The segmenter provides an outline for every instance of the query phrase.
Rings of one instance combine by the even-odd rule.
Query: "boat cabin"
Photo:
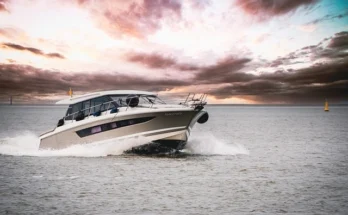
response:
[[[118,112],[119,108],[124,107],[135,107],[140,106],[143,104],[152,105],[156,102],[161,102],[159,103],[166,104],[158,98],[156,94],[150,92],[140,91],[123,91],[117,90],[115,91],[106,91],[74,97],[57,102],[56,104],[69,104],[69,106],[65,116],[62,120],[74,120],[78,121],[83,119],[88,116],[99,116],[103,112],[110,111],[110,113],[114,113]]]

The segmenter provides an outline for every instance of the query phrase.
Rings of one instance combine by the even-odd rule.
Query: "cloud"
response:
[[[233,82],[244,81],[249,80],[249,75],[244,73],[236,73],[240,70],[245,67],[247,63],[252,60],[248,58],[238,58],[231,56],[225,58],[213,65],[207,66],[201,66],[192,64],[184,63],[179,63],[175,58],[171,57],[164,56],[155,53],[151,54],[141,53],[129,53],[126,57],[128,61],[142,64],[149,68],[158,69],[165,69],[170,68],[182,71],[196,71],[194,81],[203,84],[210,83]]]
[[[337,19],[341,19],[347,16],[348,16],[348,11],[345,12],[340,14],[332,15],[333,14],[328,14],[320,18],[319,18],[307,23],[307,25],[311,25],[320,23],[326,21],[331,21]]]
[[[62,55],[58,53],[49,53],[45,55],[46,57],[53,58],[59,58],[64,59],[66,58]]]
[[[343,31],[345,32],[336,33],[334,37],[331,40],[328,46],[330,48],[337,48],[341,49],[343,48],[347,49],[348,47],[348,33],[347,31]]]
[[[128,53],[125,57],[128,61],[140,64],[153,69],[191,70],[190,75],[185,79],[169,75],[164,78],[145,77],[132,74],[109,73],[93,71],[94,73],[89,72],[69,73],[65,71],[46,70],[24,65],[20,65],[13,62],[9,64],[0,64],[0,91],[2,95],[19,95],[25,97],[42,98],[49,95],[65,95],[66,90],[72,87],[75,91],[86,92],[116,89],[140,89],[154,91],[172,90],[179,92],[185,92],[189,89],[202,88],[218,99],[224,99],[233,97],[248,98],[256,102],[268,103],[273,102],[301,103],[316,102],[321,102],[326,98],[334,102],[344,101],[345,97],[348,93],[348,75],[346,71],[348,67],[347,40],[348,32],[339,32],[315,45],[306,46],[272,62],[261,62],[268,65],[267,69],[274,70],[279,66],[290,66],[287,70],[283,70],[258,74],[249,72],[256,66],[257,60],[246,56],[228,56],[211,65],[198,65],[181,63],[177,58],[156,53]],[[8,43],[12,49],[28,51],[40,55],[48,55],[37,49]],[[312,65],[305,68],[297,69],[291,66],[306,56],[311,61]],[[320,60],[325,57],[325,61]]]
[[[182,6],[179,0],[163,0],[121,1],[112,1],[108,2],[104,1],[78,0],[78,3],[83,7],[87,7],[98,21],[97,21],[101,27],[114,36],[119,36],[126,35],[141,38],[145,37],[148,34],[150,34],[161,28],[161,23],[166,20],[169,20],[181,17],[181,12]]]
[[[213,66],[208,67],[214,71],[215,76],[211,75],[211,79],[201,79],[198,75],[192,80],[182,80],[175,78],[171,78],[153,79],[146,77],[113,73],[68,73],[50,70],[45,70],[25,65],[11,64],[0,64],[0,91],[4,102],[8,98],[3,95],[17,95],[24,98],[35,97],[41,97],[51,95],[65,95],[66,91],[71,87],[76,91],[87,92],[103,90],[120,89],[138,89],[154,91],[160,91],[180,88],[205,83],[214,86],[214,84],[224,84],[222,85],[217,85],[210,90],[209,94],[219,99],[235,97],[244,98],[252,98],[255,102],[268,103],[273,102],[300,103],[317,102],[321,102],[326,98],[333,102],[337,102],[344,101],[345,97],[348,93],[348,73],[345,71],[348,66],[348,60],[339,60],[324,64],[316,64],[310,67],[304,69],[294,70],[290,72],[278,71],[274,73],[268,73],[257,75],[244,73],[239,70],[240,66],[235,65],[244,65],[241,60],[231,60],[222,61]],[[216,70],[220,65],[233,65],[231,72],[225,72],[225,70]],[[223,78],[217,78],[221,73]]]
[[[155,91],[159,91],[175,87],[187,85],[186,81],[165,79],[149,79],[138,76],[125,75],[116,73],[82,73],[69,73],[57,71],[41,69],[26,65],[14,64],[0,64],[0,94],[30,96],[30,95],[41,96],[49,94],[56,94],[65,95],[65,92],[71,87],[76,91],[88,92],[92,91],[118,89],[141,89]]]
[[[237,72],[239,71],[243,68],[245,68],[247,63],[248,63],[252,60],[248,58],[237,58],[233,56],[229,56],[213,65],[200,68],[200,72],[197,73],[195,77],[195,81],[199,81],[199,83],[220,83],[237,82],[250,80],[250,75],[248,74]]]
[[[195,65],[191,64],[179,63],[175,58],[171,57],[162,56],[162,55],[154,53],[150,54],[144,53],[130,53],[126,55],[126,59],[131,62],[138,63],[142,64],[149,68],[159,69],[174,68],[183,71],[195,70],[199,69],[199,67]]]
[[[58,53],[49,53],[45,54],[42,50],[35,48],[31,47],[27,47],[20,45],[12,43],[2,43],[2,48],[4,49],[8,48],[23,51],[28,51],[34,54],[50,58],[57,58],[64,59],[66,58],[62,55]]]
[[[211,4],[211,0],[188,0],[188,1],[191,5],[191,7],[198,9],[203,9],[210,5]]]
[[[319,1],[317,0],[236,0],[236,5],[240,7],[244,11],[248,14],[255,16],[261,21],[263,21],[275,16],[278,16],[283,15],[295,10],[300,7],[309,6],[313,5]]]
[[[23,30],[17,28],[9,27],[2,27],[4,28],[0,28],[0,39],[1,37],[15,41],[26,41],[31,40]]]
[[[0,0],[0,12],[9,12],[6,6],[6,3],[9,1],[7,0]]]
[[[10,63],[16,63],[16,61],[12,59],[5,59]]]
[[[172,58],[166,57],[162,57],[162,56],[158,54],[154,54],[136,53],[132,53],[128,55],[127,59],[131,62],[141,63],[150,68],[167,68],[176,65],[176,61]]]
[[[288,56],[281,57],[269,63],[269,67],[287,66],[292,65],[298,63],[300,58],[307,58],[300,61],[305,62],[311,62],[316,60],[325,59],[330,61],[334,61],[338,59],[343,59],[348,57],[348,31],[344,31],[335,34],[335,35],[329,38],[325,38],[319,43],[315,45],[306,46],[287,55]]]
[[[311,33],[313,32],[317,29],[317,25],[313,24],[304,24],[306,25],[302,25],[296,26],[297,29],[304,32]]]
[[[348,60],[344,61],[337,61],[324,64],[317,64],[307,68],[288,72],[280,71],[270,74],[253,75],[253,80],[245,82],[237,83],[211,91],[210,94],[218,98],[225,98],[231,96],[251,96],[255,101],[264,103],[273,102],[299,103],[318,102],[322,102],[326,98],[332,101],[337,102],[344,101],[348,92],[348,73],[345,71],[348,66]]]

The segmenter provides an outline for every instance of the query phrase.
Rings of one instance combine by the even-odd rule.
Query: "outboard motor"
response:
[[[130,95],[130,96],[126,98],[126,102],[128,106],[133,107],[134,107],[138,106],[139,102],[139,97],[135,95]]]
[[[208,121],[209,117],[208,113],[207,112],[203,114],[197,121],[198,123],[202,124]]]

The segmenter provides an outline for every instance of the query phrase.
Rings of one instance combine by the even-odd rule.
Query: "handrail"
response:
[[[158,96],[158,94],[157,94],[154,101],[152,102],[151,103],[151,107],[152,109],[154,102],[155,104],[156,99]]]
[[[111,103],[115,101],[111,101],[109,102],[103,103],[93,106],[92,106],[88,108],[83,109],[76,112],[72,113],[68,115],[63,118],[65,121],[65,118],[67,118],[71,116],[72,116],[72,120],[75,118],[74,115],[79,113],[80,112],[86,112],[84,111],[89,110],[88,116],[92,114],[91,113],[92,108],[98,107],[99,106],[101,107],[102,105],[110,103],[109,105],[109,107]],[[105,110],[105,111],[109,110],[109,108]]]
[[[209,94],[204,93],[199,96],[199,98],[194,98],[196,97],[196,93],[189,93],[186,98],[184,103],[179,103],[186,106],[196,107],[197,106],[203,106],[207,104],[206,100],[208,95]]]
[[[188,96],[187,96],[185,101],[184,103],[185,105],[191,93],[189,93]]]

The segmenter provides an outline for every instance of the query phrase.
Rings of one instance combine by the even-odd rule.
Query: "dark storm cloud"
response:
[[[177,62],[176,58],[163,56],[162,55],[154,53],[150,54],[142,53],[129,53],[126,57],[128,61],[142,64],[149,68],[161,69],[170,68],[175,68],[179,70],[185,71],[190,70],[196,70],[200,67],[194,65],[181,63]]]
[[[292,65],[299,61],[300,57],[307,56],[314,60],[325,58],[325,63],[317,63],[309,67],[301,69],[279,69],[275,72],[261,73],[250,73],[251,68],[255,66],[256,59],[241,56],[237,57],[231,56],[225,58],[210,66],[183,64],[178,62],[176,58],[155,54],[133,53],[126,56],[129,61],[141,64],[147,67],[161,69],[172,68],[178,70],[192,70],[192,78],[184,81],[179,79],[175,76],[159,79],[114,73],[70,73],[39,69],[29,66],[14,64],[0,64],[0,95],[18,95],[26,98],[51,94],[64,94],[70,86],[76,91],[80,92],[117,89],[140,89],[154,91],[159,91],[181,87],[186,87],[196,85],[212,85],[214,89],[206,92],[220,99],[234,97],[250,98],[255,101],[266,103],[273,102],[303,103],[314,102],[321,102],[326,98],[333,102],[347,101],[348,89],[348,71],[347,32],[340,32],[322,41],[316,45],[304,47],[272,62],[262,62],[275,70],[278,65]],[[27,49],[27,47],[15,46],[17,49],[40,53],[38,49]],[[225,86],[220,89],[216,86]]]
[[[44,53],[40,50],[35,48],[22,46],[17,44],[9,43],[4,43],[2,44],[4,48],[10,48],[18,50],[23,50],[31,52],[38,55],[44,55]]]
[[[258,77],[258,79],[268,80],[278,82],[285,83],[294,86],[294,85],[315,84],[324,84],[344,80],[348,80],[348,73],[345,72],[348,65],[348,59],[346,62],[344,61],[333,62],[328,64],[317,64],[311,67],[303,69],[297,70],[294,72],[290,72],[278,71],[274,73],[264,74]]]
[[[209,93],[219,98],[225,98],[232,95],[237,96],[251,96],[255,100],[262,102],[278,102],[303,103],[323,101],[323,99],[328,98],[333,101],[338,102],[344,100],[348,94],[348,75],[347,71],[348,65],[348,61],[339,61],[326,64],[318,64],[311,67],[290,72],[284,72],[280,71],[270,74],[254,75],[252,81],[238,83],[234,83],[229,86],[212,91]]]
[[[228,95],[243,96],[243,95],[254,96],[262,96],[266,94],[278,92],[281,88],[281,84],[280,83],[267,80],[253,80],[248,82],[242,83],[236,83],[231,86],[225,87],[211,92],[212,95],[216,95],[219,98],[224,98]]]
[[[270,67],[275,67],[288,65],[292,65],[296,63],[302,63],[297,59],[307,57],[312,60],[316,60],[324,58],[331,60],[342,59],[348,57],[348,31],[344,31],[335,34],[335,35],[329,38],[326,38],[316,45],[307,46],[293,52],[284,57],[280,57],[269,64]]]
[[[221,70],[221,68],[215,72],[207,73],[212,75],[205,76],[207,84],[210,80],[211,83],[228,84],[228,86],[211,91],[210,93],[220,99],[235,96],[249,97],[258,102],[280,102],[297,103],[320,102],[327,98],[336,102],[347,100],[346,95],[348,95],[348,74],[347,70],[348,66],[348,49],[347,44],[348,32],[339,32],[333,36],[325,39],[316,45],[308,46],[291,53],[287,56],[281,57],[272,62],[268,63],[269,67],[287,66],[302,62],[298,58],[307,57],[312,60],[326,59],[325,63],[317,63],[309,67],[295,70],[296,69],[280,70],[269,73],[262,73],[258,75],[242,73],[241,68],[250,68],[249,61],[236,60],[238,66]],[[220,68],[216,66],[213,68]]]
[[[9,48],[22,51],[28,51],[34,54],[47,57],[50,58],[58,58],[63,59],[66,58],[62,55],[58,53],[49,53],[45,54],[42,50],[36,48],[30,47],[26,47],[21,45],[10,43],[3,43],[2,46],[2,48]]]
[[[298,53],[293,52],[284,57],[280,57],[273,61],[268,65],[271,67],[277,67],[283,65],[293,64],[294,60],[298,60],[296,59],[300,56],[298,55],[303,55],[307,52],[304,51],[302,51]]]
[[[58,53],[49,53],[44,55],[51,58],[59,58],[63,59],[66,58],[62,55]]]
[[[48,70],[39,69],[34,67],[24,65],[12,64],[0,64],[0,94],[4,94],[9,95],[13,94],[20,95],[43,95],[53,93],[64,93],[71,87],[77,91],[91,91],[117,89],[141,89],[157,91],[178,86],[186,85],[185,81],[164,79],[154,80],[150,80],[142,77],[119,74],[99,73],[95,74],[85,73],[66,73]]]
[[[322,58],[335,59],[339,59],[346,58],[348,55],[348,32],[344,31],[345,32],[341,32],[337,33],[332,37],[319,43],[316,48],[313,48],[310,50],[314,59]],[[323,42],[328,42],[328,43],[327,47],[322,47]]]
[[[248,81],[252,77],[248,74],[239,72],[242,68],[245,68],[247,63],[248,63],[252,60],[248,58],[246,58],[245,58],[228,57],[224,59],[211,66],[201,67],[199,72],[196,75],[194,79],[200,83],[216,83],[235,82]]]
[[[335,35],[331,40],[328,46],[330,48],[338,48],[342,49],[344,48],[348,48],[348,33],[347,31],[343,31],[345,32],[341,32],[336,34]]]
[[[317,0],[236,0],[236,5],[240,7],[247,13],[257,17],[261,20],[265,20],[274,16],[277,16],[285,14],[290,12],[291,11],[295,10],[300,7],[307,6],[307,7],[313,5],[319,1]]]
[[[157,54],[133,53],[127,55],[127,60],[131,62],[140,63],[150,68],[163,69],[171,68],[176,69],[182,71],[197,71],[194,80],[195,82],[200,84],[209,83],[234,82],[245,81],[250,80],[250,75],[244,73],[238,72],[238,71],[247,66],[245,65],[252,60],[248,58],[244,58],[228,57],[220,61],[213,65],[209,66],[202,66],[190,64],[179,63],[176,59],[172,57],[168,57]]]

